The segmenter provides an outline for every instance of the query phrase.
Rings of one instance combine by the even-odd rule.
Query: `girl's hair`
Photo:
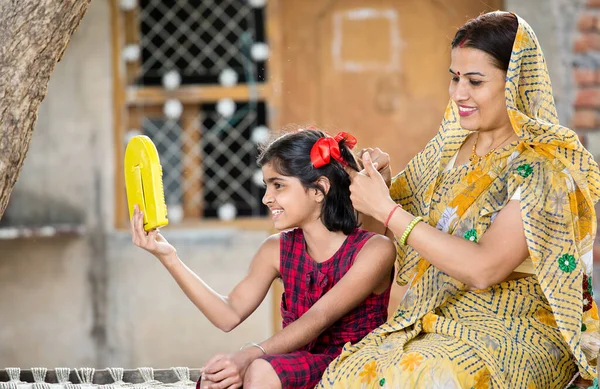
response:
[[[483,51],[491,56],[496,67],[507,72],[512,52],[512,49],[518,28],[518,19],[514,14],[506,12],[491,12],[480,15],[476,18],[470,20],[459,28],[451,44],[451,49],[467,47],[477,49]]]
[[[279,136],[269,143],[260,147],[257,163],[260,168],[270,163],[277,172],[285,176],[296,177],[306,189],[318,189],[324,196],[320,219],[329,231],[341,231],[348,236],[358,225],[358,219],[350,199],[350,177],[340,162],[331,157],[330,163],[318,168],[313,167],[310,156],[311,150],[318,139],[325,138],[326,134],[318,130],[309,129],[286,133]],[[340,140],[339,146],[343,160],[354,170],[359,171],[358,164],[349,148],[345,144],[345,140]],[[330,183],[329,190],[326,194],[324,188],[316,181],[321,177],[326,177]]]

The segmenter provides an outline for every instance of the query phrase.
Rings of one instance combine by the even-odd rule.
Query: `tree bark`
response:
[[[88,8],[91,0],[0,0],[0,220],[4,214],[9,198],[22,166],[26,155],[37,118],[37,110],[47,91],[48,82],[57,62],[61,59],[67,44]]]

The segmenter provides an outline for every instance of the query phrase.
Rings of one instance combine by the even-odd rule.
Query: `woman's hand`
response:
[[[366,153],[368,153],[374,165],[376,166],[377,170],[382,176],[387,186],[390,187],[391,183],[391,179],[390,156],[378,148],[367,148],[361,150],[358,155],[362,160],[362,156]]]
[[[132,240],[135,245],[149,252],[154,255],[162,261],[164,259],[177,252],[175,248],[167,242],[167,241],[156,229],[146,232],[143,227],[143,214],[137,205],[134,205],[134,213],[131,222]]]
[[[369,152],[362,153],[362,160],[364,168],[361,172],[351,174],[351,178],[352,182],[350,186],[351,193],[350,198],[355,209],[359,212],[373,217],[383,223],[390,210],[396,205],[389,195],[389,190],[382,175],[377,169],[372,160]]]

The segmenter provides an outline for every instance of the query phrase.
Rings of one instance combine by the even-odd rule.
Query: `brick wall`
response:
[[[573,113],[569,125],[577,132],[582,143],[593,154],[598,162],[600,155],[600,0],[586,0],[580,10],[576,27],[577,31],[573,47],[574,56],[573,67],[573,78],[576,88],[575,98],[573,104]],[[595,273],[600,277],[600,234],[597,234],[594,249]],[[596,212],[600,223],[600,206],[596,206]],[[594,277],[597,281],[599,277]]]
[[[576,130],[585,145],[589,131],[598,131],[600,127],[600,67],[594,57],[600,53],[600,0],[587,0],[587,7],[581,12],[577,25],[578,33],[573,46],[573,50],[578,58],[573,67],[573,76],[577,89],[574,104],[575,109],[571,122],[572,128]]]

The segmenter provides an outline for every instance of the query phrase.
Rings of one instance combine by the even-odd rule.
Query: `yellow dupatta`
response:
[[[506,78],[505,94],[507,109],[511,123],[521,142],[512,156],[497,154],[496,160],[468,173],[465,181],[470,184],[450,202],[451,217],[459,219],[482,194],[494,190],[490,184],[502,171],[509,170],[505,191],[512,193],[518,186],[521,190],[521,211],[527,242],[537,279],[552,310],[553,317],[583,376],[588,379],[596,374],[591,359],[597,354],[598,310],[592,296],[592,251],[596,228],[594,205],[600,196],[600,174],[596,163],[572,130],[559,125],[544,57],[534,33],[525,21],[518,17],[519,25]],[[394,180],[390,192],[394,199],[415,215],[429,216],[431,200],[440,173],[454,154],[458,151],[468,133],[460,127],[456,105],[451,101],[447,108],[438,134],[407,166]],[[412,248],[398,246],[398,259],[400,267],[398,278],[400,284],[415,283],[430,267]],[[416,319],[433,307],[433,301],[406,314]],[[486,230],[474,231],[481,234]]]

